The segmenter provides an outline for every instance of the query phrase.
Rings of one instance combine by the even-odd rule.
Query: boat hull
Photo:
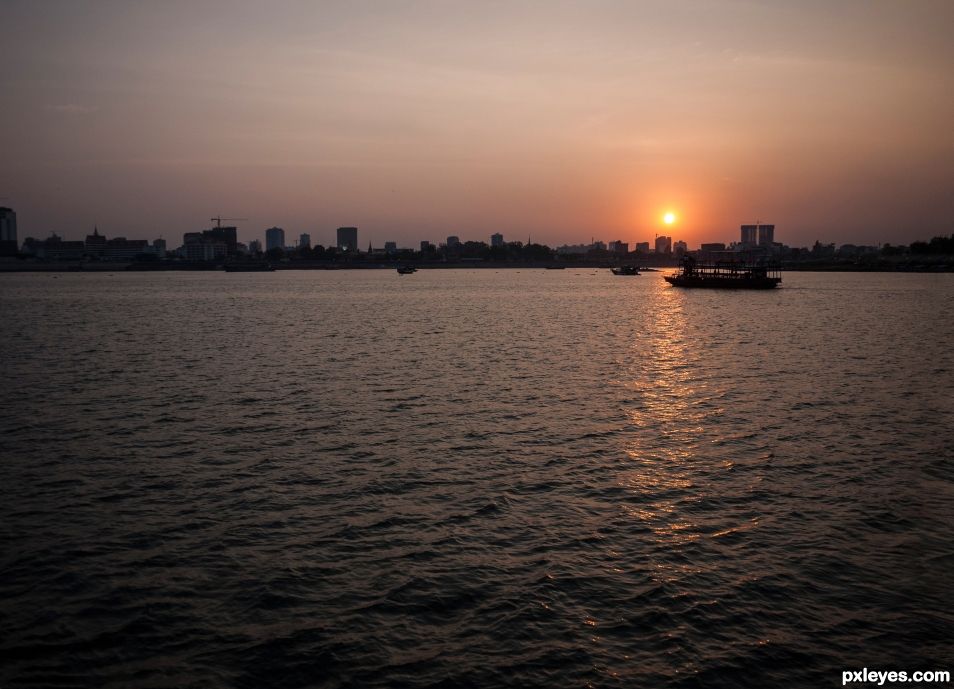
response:
[[[730,289],[775,289],[781,281],[780,278],[767,277],[745,278],[695,277],[697,276],[688,277],[683,275],[664,276],[665,280],[676,287],[695,288]]]

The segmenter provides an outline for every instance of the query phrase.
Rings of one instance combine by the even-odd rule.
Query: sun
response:
[[[663,217],[663,222],[667,225],[672,225],[676,220],[676,215],[672,212],[666,212]]]

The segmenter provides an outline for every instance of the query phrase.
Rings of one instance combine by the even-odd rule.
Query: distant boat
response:
[[[682,273],[664,276],[665,280],[674,286],[690,288],[760,289],[773,289],[781,282],[780,270],[777,266],[755,265],[741,263],[723,262],[711,264],[698,264],[693,257],[687,255],[683,261]]]
[[[626,265],[628,266],[620,266],[611,268],[611,272],[615,275],[620,276],[635,276],[640,274],[636,266]]]
[[[564,270],[566,266],[546,266],[545,269],[548,270]]]
[[[398,273],[402,275],[415,273],[418,270],[412,266],[398,266],[396,269]]]
[[[275,268],[267,261],[261,260],[247,260],[245,261],[237,261],[226,263],[223,268],[227,272],[274,272]]]

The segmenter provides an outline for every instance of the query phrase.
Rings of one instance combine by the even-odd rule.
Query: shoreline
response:
[[[52,272],[61,273],[76,273],[129,272],[142,273],[165,272],[224,272],[223,264],[206,264],[188,263],[179,261],[159,264],[127,262],[31,261],[0,261],[0,273]],[[419,270],[455,270],[462,269],[491,270],[545,270],[549,269],[588,270],[608,270],[616,264],[604,263],[599,264],[576,262],[561,264],[549,262],[520,263],[502,262],[448,263],[423,263],[405,262],[386,264],[294,262],[286,264],[279,263],[274,265],[275,272],[295,270],[395,270],[398,265],[411,263]],[[838,262],[802,264],[781,264],[782,272],[856,272],[903,273],[954,273],[954,257],[944,257],[948,260],[933,262],[904,262],[876,265],[862,265]],[[638,271],[648,273],[678,269],[678,264],[665,264],[640,266]]]

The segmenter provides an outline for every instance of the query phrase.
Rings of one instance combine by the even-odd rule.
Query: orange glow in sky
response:
[[[208,227],[210,216],[241,217],[239,240],[263,239],[265,228],[278,225],[291,236],[310,232],[313,243],[333,244],[338,226],[358,226],[362,244],[441,242],[449,235],[488,242],[491,233],[558,246],[590,240],[648,241],[661,230],[692,245],[738,239],[739,225],[756,219],[775,224],[777,241],[808,247],[816,240],[857,244],[905,243],[949,232],[953,210],[954,148],[951,143],[954,2],[875,0],[823,3],[651,0],[637,2],[548,0],[505,3],[230,2],[142,3],[104,0],[92,3],[6,2],[3,17],[0,197],[17,212],[20,236],[82,238],[96,226],[109,237],[181,239],[183,233]]]

